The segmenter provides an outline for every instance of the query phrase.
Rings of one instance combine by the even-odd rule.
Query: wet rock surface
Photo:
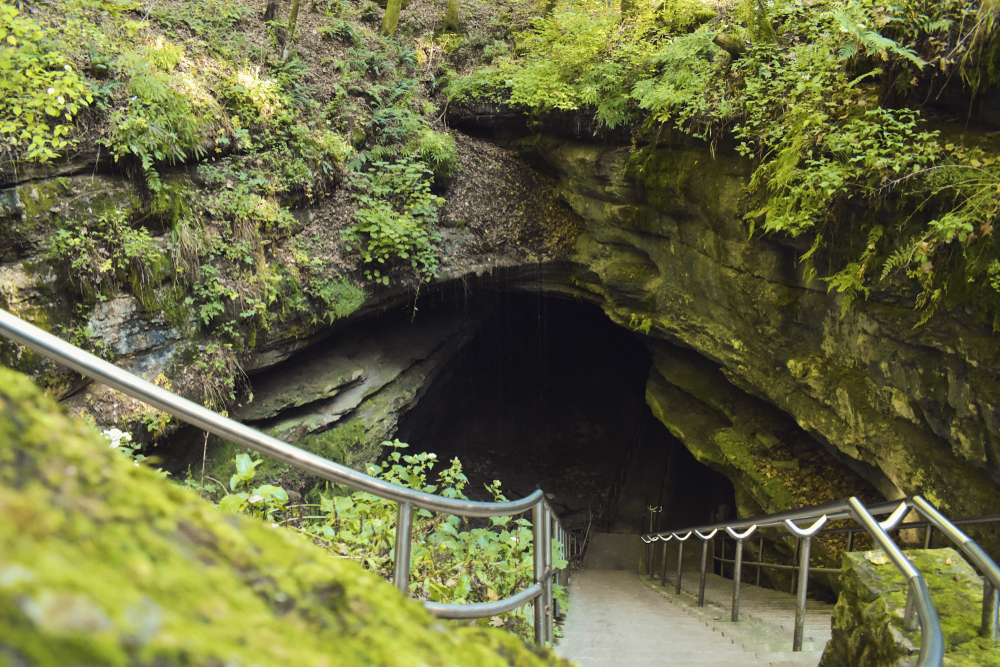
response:
[[[993,415],[1000,400],[1000,349],[993,334],[962,310],[942,311],[930,323],[917,329],[905,294],[882,290],[842,316],[838,295],[828,295],[825,282],[804,280],[795,248],[764,239],[749,239],[749,229],[739,215],[739,199],[749,173],[749,164],[731,153],[712,153],[691,139],[632,149],[537,136],[520,141],[522,154],[561,174],[559,192],[583,218],[586,228],[576,245],[573,259],[580,269],[555,289],[598,303],[619,324],[646,323],[650,336],[692,349],[722,373],[730,385],[777,408],[888,497],[921,493],[954,515],[990,514],[1000,509],[996,488],[1000,475],[994,453],[1000,440]],[[741,473],[724,462],[718,468],[735,481]]]
[[[820,667],[891,667],[917,664],[920,650],[920,632],[903,630],[903,619],[906,605],[907,585],[902,575],[881,551],[845,553],[841,578],[843,590],[833,612],[833,635],[825,650]],[[940,619],[946,648],[944,664],[964,667],[1000,665],[1000,645],[978,637],[983,589],[982,580],[958,552],[951,548],[908,551],[908,557],[927,582],[934,605]]]

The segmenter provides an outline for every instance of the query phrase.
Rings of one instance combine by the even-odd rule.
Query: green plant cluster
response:
[[[418,599],[462,603],[494,601],[514,594],[533,583],[532,535],[531,522],[524,518],[496,517],[478,524],[459,517],[418,510],[414,516],[410,590]],[[271,485],[251,486],[259,463],[244,453],[236,456],[237,471],[229,484],[233,492],[220,499],[221,509],[251,515],[281,524],[307,536],[335,554],[358,561],[364,567],[389,579],[393,569],[396,502],[338,487],[329,495],[320,493],[319,504],[289,505],[286,491]],[[464,490],[468,483],[457,458],[438,473],[436,485],[427,480],[436,462],[435,454],[404,455],[400,450],[409,446],[398,441],[382,443],[394,449],[383,463],[369,466],[370,474],[399,486],[466,500]],[[532,607],[528,605],[489,620],[491,625],[504,625],[526,637],[532,625]],[[555,540],[554,569],[566,568],[567,564],[561,555],[562,544]],[[497,480],[487,488],[496,501],[506,501]],[[561,605],[567,605],[564,589],[556,584],[555,594]]]
[[[444,200],[439,196],[457,171],[458,155],[454,138],[433,128],[440,110],[429,102],[414,43],[376,37],[360,19],[362,10],[348,2],[321,3],[331,28],[322,32],[332,56],[319,63],[334,98],[315,86],[321,75],[293,54],[286,59],[247,38],[254,26],[239,0],[164,0],[141,8],[132,0],[40,0],[30,14],[33,45],[4,48],[4,57],[46,57],[38,70],[51,78],[77,76],[91,111],[74,127],[66,121],[50,157],[79,140],[112,157],[138,194],[119,211],[75,210],[71,221],[61,219],[46,244],[44,258],[89,307],[120,289],[132,291],[148,310],[162,312],[173,325],[196,331],[198,353],[189,355],[191,367],[205,355],[204,372],[223,376],[203,387],[204,400],[220,408],[235,394],[230,372],[237,358],[277,321],[290,322],[290,336],[353,313],[367,297],[358,281],[389,285],[390,276],[432,278],[438,264],[437,213]],[[343,238],[334,224],[329,239],[302,239],[305,225],[314,225],[320,201],[339,187],[346,189],[358,211],[346,233],[351,251],[361,258],[359,276],[346,275]],[[86,336],[86,308],[68,326],[80,338]],[[11,9],[4,21],[28,21]]]
[[[126,210],[110,208],[90,224],[71,222],[69,226],[55,231],[42,258],[56,265],[74,292],[79,295],[89,304],[105,300],[117,289],[127,284],[136,295],[149,298],[150,290],[165,274],[168,264],[166,253],[151,236],[147,228],[132,224]]]
[[[884,3],[871,0],[746,0],[718,16],[696,3],[674,0],[656,4],[624,3],[620,11],[595,0],[563,0],[518,37],[514,55],[495,59],[492,65],[452,81],[446,91],[457,103],[477,99],[501,100],[542,114],[557,110],[593,114],[596,124],[610,128],[631,125],[639,140],[654,140],[664,125],[708,141],[712,151],[724,136],[757,166],[744,198],[749,231],[808,238],[810,247],[801,257],[808,278],[823,273],[831,289],[843,293],[845,310],[858,295],[868,295],[876,281],[904,274],[916,285],[922,324],[948,299],[975,303],[982,318],[1000,331],[1000,292],[996,291],[1000,252],[992,232],[1000,174],[995,157],[972,145],[944,142],[907,103],[920,91],[939,90],[956,71],[970,84],[997,84],[990,58],[998,42],[993,28],[999,9],[992,2],[905,0]]]
[[[430,177],[433,173],[423,161],[409,154],[393,162],[379,161],[372,163],[370,171],[363,171],[355,175],[355,199],[361,207],[355,214],[356,224],[344,233],[348,251],[357,243],[366,263],[385,264],[395,258],[406,260],[429,279],[435,272],[438,262],[437,252],[433,245],[437,237],[429,228],[444,200],[430,192]],[[387,285],[390,277],[382,274],[380,269],[372,269],[374,279]]]
[[[416,108],[421,90],[420,82],[413,75],[418,54],[408,46],[383,38],[372,47],[354,47],[346,50],[343,58],[334,60],[332,65],[342,76],[337,98],[327,107],[327,113],[351,118],[358,136],[357,153],[349,163],[351,195],[358,206],[354,225],[343,235],[350,249],[358,248],[366,265],[368,278],[386,285],[390,282],[386,271],[401,262],[408,264],[427,279],[434,276],[439,261],[434,228],[443,199],[431,190],[445,187],[456,172],[458,157],[454,138],[431,129],[428,115],[435,110],[433,105],[424,104],[419,112]]]
[[[0,1],[0,152],[0,159],[23,159],[29,161],[48,162],[58,156],[59,151],[75,144],[70,125],[81,108],[93,102],[90,84],[60,48],[59,31],[50,27],[44,27],[24,15],[12,4]]]

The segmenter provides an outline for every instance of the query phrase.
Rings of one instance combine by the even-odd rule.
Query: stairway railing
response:
[[[797,540],[798,566],[775,566],[798,571],[798,586],[792,651],[802,651],[811,540],[828,520],[853,519],[860,528],[838,529],[828,532],[848,532],[849,542],[854,532],[862,530],[868,533],[906,579],[908,585],[904,627],[915,631],[917,618],[921,629],[921,649],[918,667],[940,667],[945,649],[939,619],[924,579],[887,533],[899,527],[904,517],[913,509],[927,521],[916,524],[903,524],[907,527],[928,526],[927,540],[929,544],[931,526],[949,537],[984,575],[983,618],[981,635],[995,640],[997,636],[998,601],[1000,588],[1000,568],[978,545],[921,496],[866,507],[855,497],[810,507],[734,521],[641,535],[646,544],[676,539],[678,544],[678,566],[676,589],[680,593],[684,542],[694,535],[702,542],[698,606],[704,606],[709,543],[721,530],[737,543],[733,560],[717,559],[734,565],[731,621],[738,622],[743,544],[760,528],[782,526]],[[661,582],[666,583],[666,549],[664,545]],[[809,528],[800,528],[796,522],[813,520]],[[980,522],[993,522],[996,517],[983,517]],[[647,561],[647,573],[652,574],[652,561]],[[890,514],[881,522],[873,517]],[[750,563],[759,567],[772,564]]]
[[[225,417],[142,379],[70,344],[0,309],[0,333],[17,343],[198,428],[327,480],[398,502],[393,583],[405,594],[409,593],[410,556],[414,507],[466,517],[514,516],[531,510],[533,526],[533,584],[513,596],[488,603],[453,604],[426,601],[422,604],[434,617],[458,619],[484,618],[507,612],[533,601],[535,641],[539,646],[553,643],[553,580],[560,572],[553,568],[554,540],[565,544],[567,533],[540,489],[519,500],[499,503],[454,499],[397,486],[320,457]]]

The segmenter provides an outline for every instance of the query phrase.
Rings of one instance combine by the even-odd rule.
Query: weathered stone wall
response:
[[[889,498],[919,493],[955,516],[1000,512],[998,449],[1000,445],[1000,348],[997,337],[963,310],[942,311],[920,329],[907,299],[895,291],[877,291],[842,317],[840,300],[820,279],[806,283],[794,247],[754,237],[739,214],[739,199],[748,179],[751,164],[729,151],[714,152],[690,139],[641,148],[608,146],[538,135],[518,142],[522,155],[560,176],[560,194],[584,220],[586,230],[578,240],[573,258],[576,265],[555,289],[598,302],[620,324],[649,321],[649,335],[695,351],[723,374],[730,385],[715,392],[722,397],[735,389],[765,401],[783,412]],[[665,384],[654,374],[650,384],[650,403],[664,416],[672,408],[659,405]],[[714,464],[739,484],[745,473],[723,461]],[[677,413],[663,420],[669,424],[687,418]],[[704,448],[688,438],[689,448],[696,452]]]
[[[685,139],[642,147],[605,145],[541,135],[519,140],[515,147],[531,164],[558,178],[557,193],[581,218],[583,229],[570,258],[554,260],[527,244],[518,256],[482,248],[465,255],[476,234],[456,228],[447,230],[439,287],[489,274],[493,289],[527,289],[594,301],[617,323],[647,331],[657,361],[648,386],[649,404],[700,459],[730,477],[739,492],[741,513],[772,511],[800,502],[799,489],[814,483],[778,484],[791,461],[771,453],[775,446],[801,445],[803,433],[840,465],[890,499],[919,492],[953,516],[1000,513],[1000,348],[995,335],[962,309],[943,310],[917,330],[909,295],[890,284],[841,316],[841,299],[820,280],[805,282],[793,242],[753,237],[738,212],[751,165],[733,152]],[[0,232],[9,243],[0,261],[0,304],[53,331],[69,320],[73,305],[36,260],[45,236],[72,216],[95,215],[102,206],[132,205],[120,178],[99,175],[34,181],[5,192],[10,201],[0,213]],[[344,459],[359,465],[377,452],[372,444],[393,433],[397,414],[420,396],[437,360],[457,341],[411,363],[393,363],[400,373],[369,372],[388,381],[360,392],[358,379],[332,383],[327,395],[317,397],[311,417],[292,388],[282,399],[288,417],[239,414],[325,450],[358,449]],[[136,297],[124,294],[94,307],[87,323],[120,364],[153,377],[178,365],[178,352],[198,342],[196,333],[174,323]],[[261,334],[240,360],[248,372],[274,367],[332,333],[350,344],[350,330],[364,317],[410,298],[404,285],[374,293],[357,314],[331,328],[281,322]],[[57,397],[78,390],[78,378],[42,363],[22,349],[0,343],[0,364],[46,372],[46,383]],[[486,204],[500,200],[492,189],[476,190],[476,152],[470,148],[468,181],[459,183],[463,198],[480,193]],[[510,229],[547,209],[535,207],[503,218]],[[82,394],[73,399],[91,409],[103,400]],[[106,401],[109,412],[134,409],[120,401]],[[495,158],[489,168],[513,168],[514,160]],[[484,226],[493,209],[486,205],[478,214]],[[670,350],[687,350],[687,362]]]

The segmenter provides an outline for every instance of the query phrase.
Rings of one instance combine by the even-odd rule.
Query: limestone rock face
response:
[[[843,588],[834,611],[833,636],[826,648],[819,667],[896,667],[916,664],[920,646],[920,633],[903,630],[907,586],[904,578],[880,551],[846,553],[843,560],[841,582]],[[1000,664],[1000,649],[991,642],[978,637],[982,596],[982,581],[964,559],[952,548],[908,551],[914,565],[926,580],[942,626],[946,647],[944,664],[959,667],[986,667]]]
[[[1000,432],[1000,346],[995,335],[962,310],[941,311],[930,323],[913,330],[916,318],[901,290],[876,292],[842,316],[840,300],[821,280],[806,281],[796,261],[799,249],[754,236],[739,215],[738,200],[748,180],[751,165],[731,151],[711,151],[689,139],[642,148],[606,146],[540,135],[521,140],[517,146],[526,158],[560,175],[559,193],[583,219],[586,230],[576,244],[571,280],[552,288],[598,302],[613,320],[694,351],[727,380],[711,393],[731,407],[730,394],[750,394],[791,416],[800,427],[890,498],[921,493],[948,513],[964,516],[1000,512]],[[683,402],[699,392],[666,382],[660,362],[649,384],[649,403],[693,452],[702,449],[680,422],[695,418]],[[712,415],[694,427],[709,436],[732,426],[726,405],[699,405]],[[763,495],[746,486],[744,472],[722,460],[714,464],[753,496]]]
[[[450,631],[429,617],[417,602],[404,599],[393,586],[347,560],[335,558],[306,541],[260,521],[224,515],[189,492],[159,479],[148,467],[135,467],[80,421],[69,419],[25,377],[0,367],[0,664],[37,666],[74,664],[133,665],[347,665],[534,666],[567,664],[545,652],[536,652],[507,632],[464,627]]]
[[[811,464],[771,452],[807,435],[814,446],[888,498],[921,493],[949,515],[1000,514],[1000,347],[997,336],[962,309],[943,309],[928,323],[916,329],[911,296],[900,285],[889,284],[841,315],[841,299],[821,280],[806,281],[797,260],[804,248],[798,240],[752,236],[738,204],[752,167],[732,150],[710,148],[691,139],[670,139],[640,148],[539,135],[512,144],[535,172],[496,147],[466,138],[459,142],[465,171],[448,194],[440,276],[426,291],[473,283],[485,273],[492,289],[541,291],[596,302],[616,322],[644,334],[656,359],[647,392],[650,406],[695,455],[733,480],[741,513],[779,510],[800,502],[794,486],[775,484],[783,475]],[[378,453],[378,442],[394,434],[396,417],[421,396],[437,367],[472,334],[467,330],[449,329],[421,312],[414,322],[439,333],[414,335],[415,329],[377,321],[385,341],[360,344],[365,320],[411,298],[404,284],[371,294],[357,313],[330,326],[283,320],[248,344],[239,362],[250,375],[256,402],[234,408],[239,417],[321,453],[361,466]],[[48,235],[70,220],[132,205],[127,184],[119,177],[97,174],[26,182],[0,192],[0,305],[57,334],[74,305],[37,257]],[[115,354],[115,363],[152,379],[164,371],[181,394],[178,368],[200,349],[194,322],[183,324],[124,292],[94,307],[87,322],[95,340]],[[539,218],[567,218],[552,203],[550,180],[533,177],[543,172],[556,177],[556,191],[583,227],[569,258],[553,259],[527,241],[541,236]],[[39,374],[54,396],[67,396],[78,389],[80,379],[0,339],[0,364]],[[78,393],[70,403],[89,408],[107,403],[112,414],[137,411],[137,407]],[[497,169],[531,185],[516,191],[477,179]],[[330,359],[314,366],[293,362],[304,348]],[[507,237],[526,243],[518,252],[499,250]],[[1000,538],[985,536],[984,545],[1000,550]],[[304,209],[303,220],[320,214]]]

